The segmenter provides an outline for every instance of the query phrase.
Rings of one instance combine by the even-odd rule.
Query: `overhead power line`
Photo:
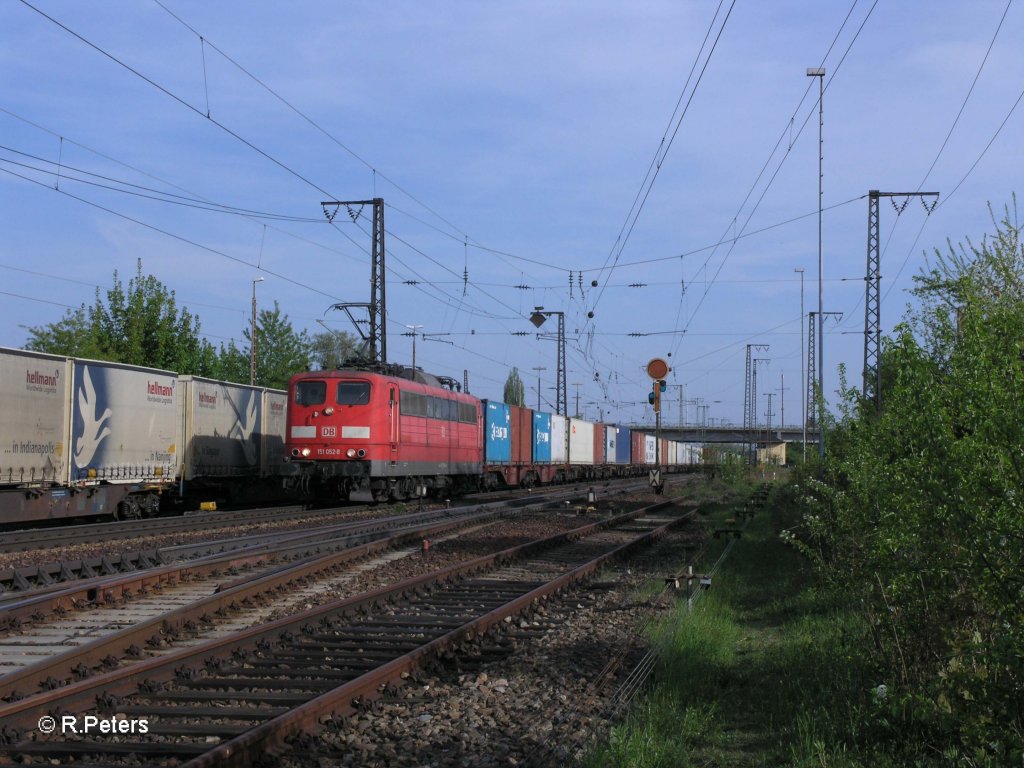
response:
[[[602,274],[607,268],[607,274],[603,279],[599,277],[599,282],[605,283],[614,271],[650,194],[664,161],[674,142],[682,122],[686,115],[718,44],[735,5],[735,0],[732,1],[712,45],[705,59],[699,75],[681,112],[677,103],[673,116],[678,112],[678,118],[670,137],[667,129],[655,154],[655,159],[652,163],[653,173],[650,169],[639,194],[639,204],[635,200],[630,212],[623,227],[625,234],[620,230],[620,234],[602,269]],[[699,62],[718,15],[717,9],[683,90],[684,93],[694,70]],[[592,317],[603,295],[603,284],[591,306],[587,317]],[[612,260],[611,267],[607,267],[608,260]],[[679,101],[683,98],[681,93]]]

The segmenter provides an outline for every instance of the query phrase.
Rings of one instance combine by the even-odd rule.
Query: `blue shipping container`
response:
[[[509,406],[501,402],[485,400],[484,437],[484,459],[486,464],[509,464],[511,460],[511,419]]]
[[[631,431],[623,427],[615,427],[616,436],[615,439],[615,450],[614,463],[619,464],[630,464],[631,442]]]
[[[533,417],[533,451],[534,461],[539,464],[550,464],[552,459],[552,453],[551,414],[534,412]]]

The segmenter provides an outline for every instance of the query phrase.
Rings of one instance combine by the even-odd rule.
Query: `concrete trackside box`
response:
[[[68,479],[68,452],[71,364],[69,358],[22,350],[0,348],[0,485],[51,483],[65,484]]]
[[[261,441],[261,423],[263,419],[263,388],[183,375],[179,380],[183,410],[183,468],[185,481],[206,476],[226,477],[237,476],[256,476],[260,475]]]
[[[72,483],[99,481],[114,483],[173,482],[178,469],[181,426],[179,415],[179,381],[176,373],[109,362],[74,360],[73,367],[71,436],[70,453]]]

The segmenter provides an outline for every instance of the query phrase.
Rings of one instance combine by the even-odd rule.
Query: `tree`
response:
[[[349,333],[341,332],[326,331],[312,335],[310,342],[310,356],[314,365],[321,370],[333,370],[344,365],[357,354],[358,342],[356,338]]]
[[[142,366],[161,368],[185,374],[211,375],[217,367],[216,349],[200,335],[200,321],[185,308],[178,309],[174,293],[153,275],[143,275],[142,263],[139,259],[136,274],[125,288],[117,272],[104,300],[97,288],[95,304],[87,309],[85,305],[68,311],[60,321],[45,326],[31,328],[26,348],[50,353],[107,360]]]
[[[282,315],[278,304],[275,300],[273,310],[264,309],[259,311],[256,324],[257,334],[256,342],[257,360],[255,383],[260,386],[283,389],[287,387],[290,377],[295,373],[311,369],[311,343],[307,331],[295,332],[287,315]],[[221,347],[219,373],[225,380],[248,383],[250,379],[251,343],[251,331],[247,327],[242,333],[249,345],[240,350],[233,342]]]
[[[88,312],[84,304],[77,308],[68,310],[62,319],[49,325],[29,328],[29,337],[25,345],[27,349],[53,354],[94,359],[103,357],[96,338],[93,335]]]
[[[504,386],[503,397],[505,403],[510,405],[523,406],[525,402],[525,388],[520,376],[517,368],[513,367]]]

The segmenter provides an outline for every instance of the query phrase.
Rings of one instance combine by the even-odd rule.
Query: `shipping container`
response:
[[[510,407],[502,402],[485,400],[484,429],[484,458],[485,464],[509,464],[511,460],[511,422]]]
[[[631,442],[631,435],[630,430],[624,427],[620,427],[608,425],[607,430],[606,455],[606,462],[610,464],[630,464]]]
[[[285,460],[284,445],[287,427],[287,391],[266,389],[263,396],[263,421],[260,441],[261,461],[261,474],[274,477],[290,474],[297,468]]]
[[[560,415],[551,415],[551,464],[567,464],[569,460],[569,449],[568,418]]]
[[[615,456],[615,464],[629,464],[631,461],[631,454],[632,434],[631,430],[625,427],[618,427],[617,432]]]
[[[533,414],[532,409],[510,405],[511,447],[511,464],[516,465],[527,465],[532,464],[533,450]]]
[[[639,431],[633,430],[630,436],[630,459],[632,464],[639,465],[643,465],[648,463],[645,454],[645,435]]]
[[[656,439],[654,435],[644,434],[644,460],[646,464],[654,464],[657,462],[656,443]]]
[[[680,464],[678,442],[669,440],[667,443],[667,454],[666,465],[671,466],[675,466]]]
[[[699,463],[699,445],[692,443],[679,443],[680,460],[680,464],[687,466],[695,465]]]
[[[11,349],[0,349],[0,485],[68,483],[68,476],[71,364],[67,357]]]
[[[73,383],[71,437],[71,482],[105,481],[111,484],[173,482],[180,463],[181,421],[178,400],[180,383],[176,373],[107,362],[76,360],[73,364]]]
[[[231,477],[260,475],[261,427],[263,420],[263,388],[182,375],[179,379],[179,390],[183,413],[183,476],[186,481],[208,476]]]
[[[572,465],[594,465],[595,437],[595,424],[574,418],[569,418],[569,460]]]
[[[592,463],[595,465],[602,465],[606,463],[607,449],[606,451],[607,435],[608,429],[606,425],[598,423],[594,423],[593,434],[594,441]]]
[[[539,464],[552,464],[552,415],[547,413],[533,412],[533,453],[534,461]]]

